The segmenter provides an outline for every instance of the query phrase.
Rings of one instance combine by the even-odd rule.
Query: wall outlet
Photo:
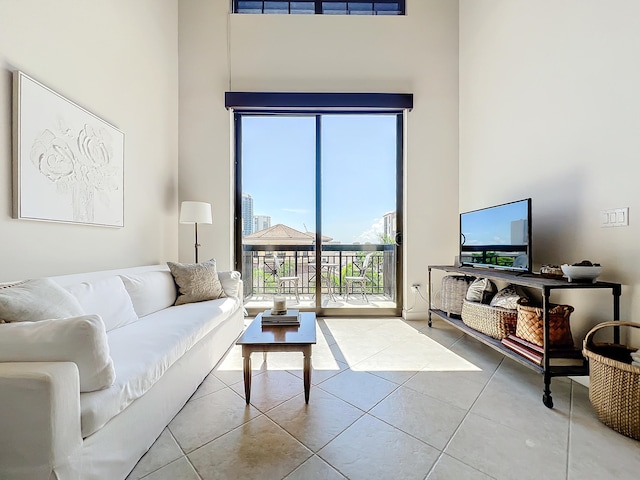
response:
[[[414,283],[411,287],[412,289],[417,291],[418,289],[419,291],[420,284],[418,283]]]

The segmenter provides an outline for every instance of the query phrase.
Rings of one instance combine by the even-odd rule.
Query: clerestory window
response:
[[[250,14],[312,14],[335,15],[405,15],[405,0],[330,0],[296,1],[258,0],[233,0],[233,13]]]

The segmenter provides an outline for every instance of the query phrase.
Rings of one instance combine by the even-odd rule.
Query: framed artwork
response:
[[[14,103],[13,116],[14,141],[13,164],[13,218],[115,227],[124,227],[124,134],[112,125],[21,72],[15,71],[13,81]]]

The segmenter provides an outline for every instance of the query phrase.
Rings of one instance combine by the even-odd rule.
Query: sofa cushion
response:
[[[76,298],[49,278],[41,278],[6,284],[0,286],[0,319],[6,322],[37,321],[41,320],[79,316],[85,313]]]
[[[133,275],[120,275],[125,287],[131,298],[135,311],[140,318],[173,305],[177,297],[176,285],[173,277],[170,271],[151,271]]]
[[[185,264],[170,262],[167,263],[178,287],[179,293],[174,305],[179,305],[190,303],[222,298],[227,296],[220,282],[216,269],[216,262],[214,258],[206,262],[191,264]]]
[[[146,316],[134,323],[108,332],[109,343],[116,373],[115,383],[109,389],[81,394],[82,437],[86,437],[97,431],[113,417],[123,410],[135,400],[145,394],[166,371],[202,338],[229,318],[238,308],[238,304],[234,299],[227,298],[195,303],[168,308]]]
[[[100,315],[105,325],[107,332],[139,320],[135,311],[130,297],[126,290],[122,280],[119,276],[115,275],[101,279],[77,284],[65,287],[71,294],[75,296],[86,313]]]
[[[45,362],[66,361],[75,363],[78,367],[81,392],[89,392],[109,387],[115,381],[115,371],[111,357],[104,324],[98,315],[86,315],[63,319],[52,319],[35,322],[19,322],[0,325],[0,362]]]
[[[218,272],[218,276],[224,291],[227,296],[230,297],[240,298],[241,292],[239,290],[240,281],[241,277],[241,273],[237,271],[225,271],[223,272]]]

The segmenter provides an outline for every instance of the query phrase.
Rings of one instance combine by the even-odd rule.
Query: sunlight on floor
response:
[[[353,371],[364,372],[413,372],[422,371],[443,372],[447,371],[470,372],[480,372],[482,369],[412,326],[393,318],[372,319],[352,318],[320,318],[317,324],[317,343],[313,346],[312,363],[314,371],[338,371],[348,368]],[[252,356],[252,370],[254,374],[268,370],[302,371],[302,355],[298,353],[278,353],[272,352],[265,357],[257,353]],[[216,370],[220,372],[227,371],[242,371],[243,363],[240,347],[234,346]]]
[[[353,371],[480,371],[481,369],[406,323],[399,323],[397,319],[361,320],[362,328],[354,337],[354,329],[344,323],[358,321],[353,319],[323,319],[329,331],[347,364]]]

